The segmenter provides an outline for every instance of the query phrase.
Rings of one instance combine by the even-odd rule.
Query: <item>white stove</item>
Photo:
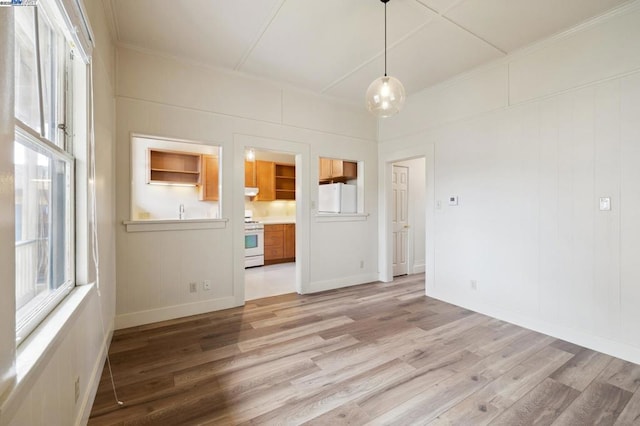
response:
[[[251,267],[262,266],[264,265],[264,224],[253,220],[251,210],[245,210],[245,216],[244,220],[245,224],[245,268]]]

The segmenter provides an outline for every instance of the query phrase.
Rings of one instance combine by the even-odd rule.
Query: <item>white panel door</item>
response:
[[[393,276],[404,275],[408,274],[408,231],[409,227],[408,220],[408,168],[394,165],[392,170],[393,208],[392,220],[393,238]]]

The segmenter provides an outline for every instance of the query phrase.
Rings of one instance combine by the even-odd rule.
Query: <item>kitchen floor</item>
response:
[[[245,269],[245,300],[251,300],[266,297],[296,292],[295,267],[295,261],[289,263],[285,263]]]

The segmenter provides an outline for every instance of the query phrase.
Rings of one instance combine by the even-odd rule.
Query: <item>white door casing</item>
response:
[[[393,245],[393,276],[404,275],[408,274],[408,231],[409,227],[408,216],[408,167],[392,165],[392,182],[393,200],[392,223]]]

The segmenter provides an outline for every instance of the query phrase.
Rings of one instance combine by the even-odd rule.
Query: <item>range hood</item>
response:
[[[252,197],[256,196],[258,194],[259,190],[259,188],[255,187],[245,187],[245,196]]]

